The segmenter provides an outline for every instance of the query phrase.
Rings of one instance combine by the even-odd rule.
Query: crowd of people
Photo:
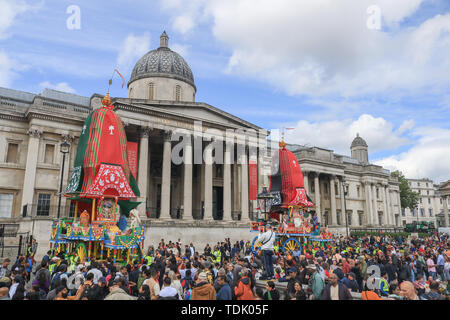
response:
[[[201,251],[192,244],[182,244],[180,240],[174,242],[161,239],[158,245],[149,247],[142,258],[123,265],[113,264],[112,260],[79,262],[75,254],[52,256],[50,250],[40,262],[34,261],[33,250],[29,250],[26,255],[18,257],[14,263],[8,259],[3,260],[0,270],[0,300],[281,300],[350,300],[358,296],[365,300],[448,300],[450,296],[450,259],[449,236],[445,234],[435,234],[425,238],[409,238],[386,236],[346,237],[335,237],[333,242],[315,245],[311,242],[302,250],[283,252],[282,248],[277,247],[274,234],[269,226],[265,233],[260,233],[261,251],[252,251],[251,243],[242,240],[231,243],[229,238],[210,246],[208,243]],[[263,285],[257,285],[257,280],[264,280]]]

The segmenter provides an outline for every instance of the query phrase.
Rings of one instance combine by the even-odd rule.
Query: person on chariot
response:
[[[288,215],[285,213],[284,212],[282,219],[282,233],[286,233],[288,229]]]
[[[297,212],[294,212],[293,216],[293,220],[294,222],[295,228],[300,228],[301,224],[302,226],[302,221],[301,216],[302,216],[299,212],[295,211]]]

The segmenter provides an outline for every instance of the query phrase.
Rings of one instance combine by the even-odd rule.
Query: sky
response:
[[[409,178],[430,178],[437,184],[450,178],[450,0],[137,0],[122,1],[54,0],[0,0],[0,86],[35,93],[47,88],[88,96],[107,93],[109,79],[116,67],[129,80],[134,64],[148,51],[159,47],[159,36],[165,30],[169,36],[169,47],[183,56],[192,69],[197,89],[196,101],[207,103],[269,130],[291,127],[286,133],[286,142],[330,149],[341,155],[350,155],[350,144],[357,133],[368,142],[370,162],[392,170],[400,170]],[[127,97],[127,89],[116,75],[109,94],[114,97]]]

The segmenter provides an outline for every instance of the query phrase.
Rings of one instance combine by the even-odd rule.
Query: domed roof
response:
[[[351,148],[360,146],[367,147],[368,147],[368,146],[365,140],[360,137],[358,132],[357,135],[357,136],[353,141],[351,145]]]
[[[133,69],[128,86],[134,81],[139,79],[153,77],[167,77],[177,79],[188,83],[195,87],[193,74],[189,66],[183,58],[177,53],[168,48],[168,37],[164,30],[164,32],[161,36],[161,43],[159,48],[148,52],[137,62]]]

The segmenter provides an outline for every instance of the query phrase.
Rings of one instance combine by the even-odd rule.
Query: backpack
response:
[[[191,279],[184,279],[186,278],[182,279],[181,284],[183,288],[185,291],[189,289],[190,285],[191,284],[193,280]]]
[[[61,272],[57,272],[53,277],[51,281],[51,285],[52,289],[56,288],[60,281],[61,275],[62,273]]]

